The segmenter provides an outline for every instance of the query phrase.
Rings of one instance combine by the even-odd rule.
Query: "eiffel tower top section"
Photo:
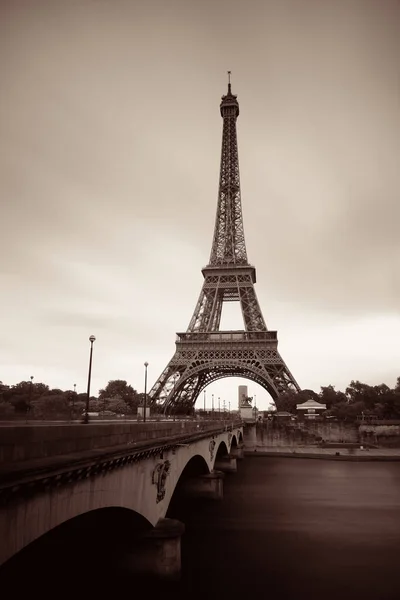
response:
[[[230,72],[229,73],[228,93],[222,97],[220,108],[221,115],[223,119],[223,128],[219,186],[218,203],[213,240],[209,264],[206,268],[215,267],[231,268],[233,267],[248,266],[242,214],[238,152],[236,126],[236,121],[239,114],[239,104],[236,96],[231,93]]]

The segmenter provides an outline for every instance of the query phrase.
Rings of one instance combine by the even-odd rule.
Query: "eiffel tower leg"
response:
[[[163,406],[165,412],[174,411],[178,406],[182,412],[190,412],[202,390],[213,381],[230,376],[246,378],[255,382],[267,390],[279,408],[279,395],[290,390],[301,391],[299,386],[275,347],[257,348],[257,342],[248,341],[252,348],[245,349],[242,345],[237,348],[217,346],[196,348],[196,343],[190,344],[191,349],[185,349],[186,343],[177,342],[177,350],[166,368],[151,390],[149,395],[153,402]],[[178,374],[179,379],[175,381]]]
[[[240,286],[239,290],[242,312],[246,330],[249,331],[265,331],[267,330],[258,301],[255,290],[253,286]]]

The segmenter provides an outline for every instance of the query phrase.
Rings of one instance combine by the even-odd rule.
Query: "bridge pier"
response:
[[[217,500],[223,500],[223,483],[224,473],[217,471],[213,471],[213,472],[188,479],[182,484],[182,493],[186,496],[190,497],[203,498]]]
[[[242,443],[241,445],[234,447],[232,447],[230,451],[230,455],[237,460],[243,460],[244,456],[244,447]]]
[[[183,523],[177,520],[165,518],[161,518],[153,529],[147,532],[142,536],[132,552],[129,552],[122,561],[122,568],[131,574],[171,581],[179,581],[181,573],[181,536],[184,532],[185,527]]]
[[[224,473],[230,473],[237,472],[237,466],[236,457],[229,455],[225,455],[227,456],[217,457],[214,465],[214,469],[218,470]]]

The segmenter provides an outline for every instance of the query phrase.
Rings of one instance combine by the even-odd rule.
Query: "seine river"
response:
[[[400,462],[351,462],[328,460],[285,458],[248,457],[238,463],[238,472],[225,477],[223,502],[190,502],[176,507],[170,516],[182,520],[187,528],[182,540],[183,572],[181,583],[171,585],[161,584],[154,586],[131,577],[121,577],[112,565],[117,556],[117,548],[121,541],[121,531],[125,530],[130,541],[129,528],[112,520],[109,535],[103,527],[96,527],[97,539],[90,547],[84,547],[79,539],[79,532],[70,530],[70,538],[64,534],[51,546],[44,544],[33,547],[9,572],[1,587],[6,597],[24,597],[21,590],[26,589],[29,596],[56,597],[71,589],[77,598],[165,598],[240,599],[275,600],[400,600]]]
[[[328,460],[249,457],[238,463],[238,472],[225,478],[224,501],[180,510],[187,527],[183,540],[184,572],[180,587],[181,597],[189,597],[194,593],[210,597],[245,598],[255,593],[261,598],[293,600],[307,599],[400,600],[400,462],[349,462]]]

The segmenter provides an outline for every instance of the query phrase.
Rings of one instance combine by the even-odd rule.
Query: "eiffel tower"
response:
[[[229,376],[243,377],[254,381],[267,390],[279,408],[279,394],[289,390],[301,390],[277,350],[277,331],[268,331],[258,302],[254,286],[256,282],[256,268],[248,263],[242,215],[236,123],[239,112],[238,97],[231,92],[230,71],[229,73],[228,93],[221,98],[220,109],[223,125],[218,202],[213,240],[209,264],[202,269],[204,280],[198,301],[186,332],[177,334],[175,354],[148,394],[150,403],[160,405],[164,412],[188,413],[192,411],[196,400],[203,389],[213,381]],[[240,301],[245,330],[233,331],[219,331],[223,302]]]

